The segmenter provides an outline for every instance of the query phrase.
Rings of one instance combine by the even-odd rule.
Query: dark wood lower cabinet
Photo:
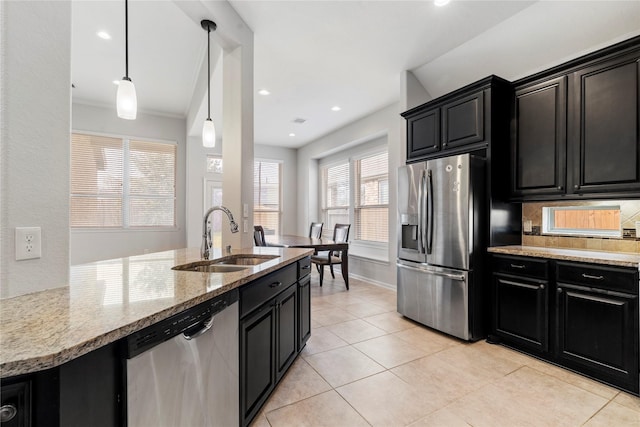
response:
[[[494,306],[493,333],[505,344],[617,387],[636,394],[640,393],[640,366],[639,357],[640,337],[639,296],[640,274],[637,268],[632,268],[555,260],[547,260],[540,258],[493,255],[493,284]]]
[[[558,283],[556,293],[556,357],[561,364],[631,391],[638,393],[638,296],[608,292],[607,293]]]
[[[549,334],[548,321],[549,317],[548,308],[548,284],[544,281],[538,281],[512,276],[494,275],[495,301],[495,314],[494,318],[496,334],[504,340],[521,346],[537,352],[548,352]]]
[[[298,351],[300,351],[306,343],[311,334],[311,322],[310,299],[311,298],[310,291],[311,288],[310,283],[310,276],[308,276],[301,280],[298,285],[299,313],[299,318],[298,333],[299,337],[298,342]]]
[[[298,299],[297,285],[294,284],[276,300],[276,337],[277,343],[276,347],[277,357],[277,372],[276,377],[278,381],[280,380],[297,355],[298,335],[298,318],[297,311]]]

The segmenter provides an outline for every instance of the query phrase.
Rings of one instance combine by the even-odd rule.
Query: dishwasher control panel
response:
[[[152,325],[132,334],[126,338],[127,346],[127,358],[131,358],[159,344],[199,325],[207,321],[220,312],[238,300],[238,290],[234,289],[210,300],[200,304]]]

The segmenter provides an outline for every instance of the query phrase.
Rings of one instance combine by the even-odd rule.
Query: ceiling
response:
[[[399,100],[401,72],[412,69],[425,87],[448,76],[448,66],[441,61],[456,50],[462,52],[471,40],[487,37],[497,26],[517,14],[538,13],[536,1],[453,1],[445,7],[436,7],[431,0],[413,1],[259,1],[231,0],[230,4],[254,32],[254,90],[255,143],[287,147],[299,147],[368,114]],[[178,117],[186,116],[206,51],[206,37],[199,24],[187,17],[175,3],[186,0],[129,0],[129,75],[136,86],[139,111]],[[72,60],[73,102],[114,107],[116,87],[111,81],[121,79],[124,74],[124,1],[73,1]],[[107,30],[112,36],[112,40],[102,40],[95,35],[98,30]],[[456,66],[469,68],[462,57],[456,57]],[[270,96],[258,95],[259,89],[268,89]],[[433,64],[439,74],[430,73],[429,64]],[[532,38],[530,33],[523,36],[523,43]],[[297,118],[305,119],[303,124],[293,123]],[[429,91],[437,97],[438,86]],[[331,111],[333,106],[339,106],[341,111]]]

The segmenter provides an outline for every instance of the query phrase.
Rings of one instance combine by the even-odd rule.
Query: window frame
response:
[[[90,232],[92,233],[97,232],[114,233],[126,231],[172,232],[178,230],[178,205],[177,195],[178,173],[178,157],[179,153],[177,141],[157,138],[140,137],[129,135],[71,129],[69,144],[73,144],[73,138],[74,134],[117,139],[122,139],[123,162],[122,193],[121,219],[122,221],[122,226],[106,227],[95,226],[85,227],[72,226],[71,221],[69,227],[71,232],[77,233]],[[140,198],[142,197],[129,194],[130,186],[130,169],[129,165],[130,159],[130,141],[137,141],[170,145],[174,146],[174,172],[173,207],[173,225],[169,226],[130,226],[129,210],[131,198]],[[170,199],[170,197],[152,196],[144,196],[142,198],[161,199]],[[69,190],[69,200],[73,195],[70,183]],[[71,170],[71,156],[69,160]],[[71,176],[69,178],[71,182]]]
[[[613,205],[592,206],[594,205],[571,206],[544,206],[542,209],[542,235],[549,235],[586,237],[613,238],[623,238],[622,222],[621,220],[617,230],[596,229],[564,228],[559,228],[555,226],[555,211],[575,210],[582,211],[605,210],[617,210],[621,214],[621,205]]]
[[[262,225],[255,223],[256,213],[277,213],[278,219],[277,221],[278,225],[277,235],[283,235],[284,194],[283,188],[284,166],[284,161],[280,159],[254,158],[254,170],[255,172],[256,163],[272,163],[278,165],[278,210],[257,209],[259,205],[256,203],[255,196],[257,190],[259,195],[259,189],[255,189],[256,178],[254,175],[254,186],[253,215],[252,219],[255,225]]]
[[[349,204],[348,208],[349,222],[352,225],[349,240],[349,255],[373,261],[378,261],[384,263],[389,263],[389,248],[391,243],[388,236],[387,242],[368,241],[355,239],[356,233],[355,229],[356,183],[356,173],[355,162],[370,157],[386,152],[389,157],[389,148],[386,144],[359,150],[355,151],[351,149],[349,154],[342,157],[337,157],[331,156],[330,159],[319,159],[318,164],[319,184],[319,212],[325,225],[323,229],[323,237],[332,238],[333,230],[328,224],[326,213],[326,187],[324,177],[324,170],[341,164],[348,163],[349,167]],[[389,184],[391,184],[391,175],[388,168],[387,172]],[[390,210],[390,203],[386,205],[375,205],[380,207],[385,206]],[[373,206],[367,206],[368,209]]]

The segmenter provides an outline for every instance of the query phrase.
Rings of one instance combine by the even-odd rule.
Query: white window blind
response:
[[[356,183],[355,188],[355,204],[354,208],[355,222],[355,240],[379,242],[388,242],[388,214],[389,192],[388,167],[388,153],[384,152],[354,161]]]
[[[175,227],[175,189],[176,145],[170,144],[74,133],[71,139],[71,188],[70,219],[72,228],[116,228],[139,227]]]
[[[335,224],[340,223],[346,224],[350,223],[349,217],[350,195],[349,170],[349,162],[322,168],[323,205],[322,203],[324,219],[323,236],[327,238],[332,238]]]
[[[254,161],[254,225],[261,225],[264,229],[266,234],[273,234],[277,235],[281,234],[281,172],[282,166],[280,162]]]

